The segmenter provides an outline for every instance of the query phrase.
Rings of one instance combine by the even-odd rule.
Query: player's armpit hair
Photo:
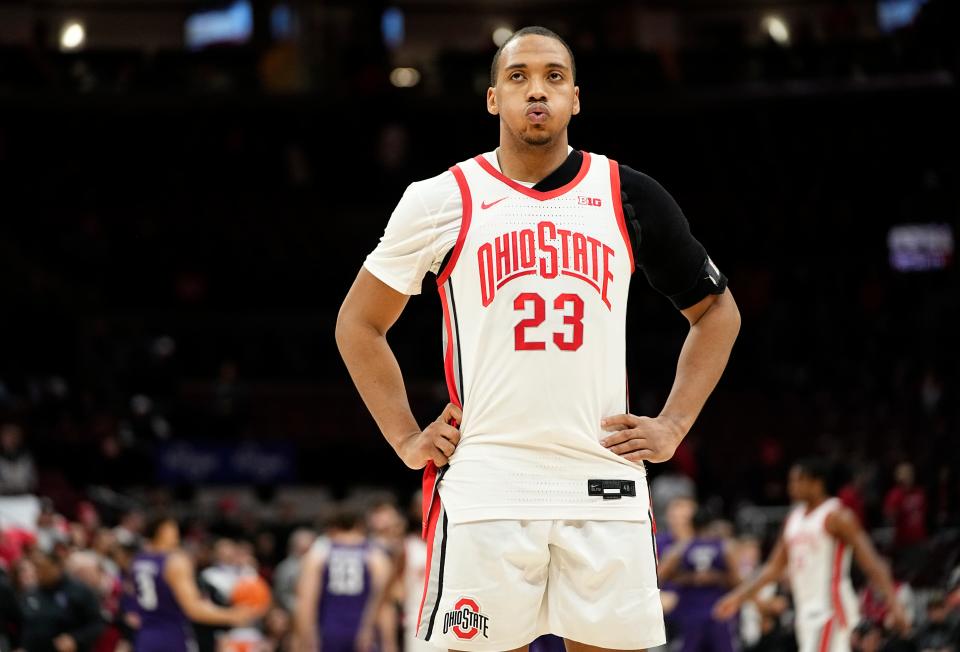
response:
[[[687,290],[669,297],[671,301],[678,310],[682,310],[694,305],[711,294],[720,295],[727,289],[728,279],[714,264],[708,256],[700,268],[695,285]]]

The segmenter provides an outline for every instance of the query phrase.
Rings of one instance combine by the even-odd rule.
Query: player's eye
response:
[[[510,75],[510,79],[515,81],[523,78],[523,74],[519,72],[515,72]]]
[[[555,71],[554,71],[549,74],[549,78],[554,81],[563,79],[563,77],[562,73]]]

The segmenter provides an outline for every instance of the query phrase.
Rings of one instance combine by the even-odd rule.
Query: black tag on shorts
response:
[[[636,497],[636,492],[635,481],[631,480],[614,480],[590,479],[588,482],[588,495],[593,496],[601,496],[606,500],[620,499],[625,496],[630,497]]]

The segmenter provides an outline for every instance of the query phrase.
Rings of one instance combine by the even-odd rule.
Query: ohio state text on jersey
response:
[[[598,443],[607,434],[599,425],[603,417],[628,412],[625,366],[625,322],[629,283],[634,264],[622,210],[618,163],[601,155],[584,153],[580,171],[570,183],[550,192],[539,192],[501,175],[490,152],[451,167],[462,195],[463,215],[457,242],[437,280],[444,311],[444,367],[451,401],[462,406],[461,440],[438,487],[451,522],[492,519],[648,520],[645,468],[611,452]],[[633,480],[645,490],[613,501],[587,493],[590,479]]]

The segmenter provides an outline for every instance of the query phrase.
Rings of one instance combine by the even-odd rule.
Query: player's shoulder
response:
[[[460,192],[456,178],[450,168],[432,177],[416,180],[409,184],[404,194],[422,203],[424,208],[429,212],[438,212],[454,198],[459,198]]]
[[[829,508],[824,518],[824,526],[826,530],[832,534],[837,534],[846,531],[852,531],[859,528],[859,521],[855,513],[848,507],[838,500]]]
[[[170,552],[166,555],[164,565],[165,573],[170,573],[177,574],[187,572],[192,572],[193,565],[192,561],[185,551],[177,549]]]
[[[623,163],[618,163],[621,189],[625,193],[631,201],[640,199],[654,194],[658,195],[667,192],[661,184],[655,178],[648,174]]]
[[[390,559],[390,553],[381,545],[377,543],[372,543],[366,547],[366,556],[368,560],[378,563],[383,562],[388,562]]]

